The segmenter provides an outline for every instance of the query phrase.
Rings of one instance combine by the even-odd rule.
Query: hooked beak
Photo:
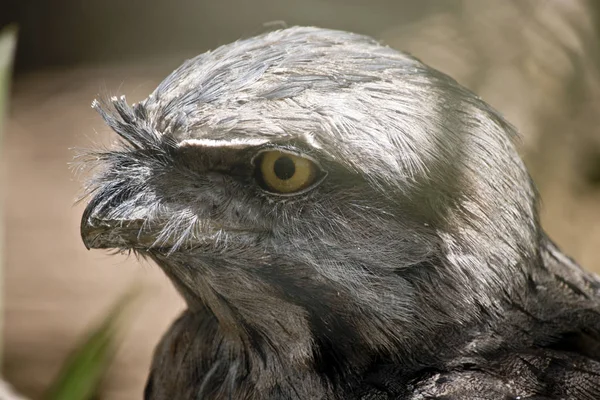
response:
[[[81,236],[84,244],[88,250],[93,249],[127,248],[128,249],[150,249],[155,243],[156,239],[155,232],[145,219],[139,218],[107,218],[103,218],[99,212],[96,202],[92,200],[86,208],[81,219],[80,230]]]
[[[185,225],[179,231],[177,228],[168,230],[169,234],[165,235],[165,228],[170,220],[168,207],[162,207],[163,216],[154,214],[149,220],[146,207],[131,203],[131,207],[119,207],[120,203],[115,203],[105,200],[100,196],[95,196],[88,204],[82,216],[80,227],[80,231],[83,242],[87,249],[129,249],[133,250],[167,252],[184,244],[188,248],[210,245],[221,239],[224,234],[240,237],[256,236],[266,230],[262,227],[250,227],[231,224],[224,226],[210,218],[199,218],[195,217],[190,219],[192,225]]]
[[[93,199],[86,208],[81,219],[80,231],[83,242],[87,249],[122,249],[166,251],[181,245],[177,236],[159,237],[167,219],[161,217],[150,222],[144,217],[143,210],[133,210],[131,215],[115,217],[105,206],[99,205]],[[206,245],[214,242],[225,232],[235,235],[255,235],[265,230],[258,229],[246,229],[242,227],[232,227],[226,228],[209,220],[199,220],[194,230],[194,234],[189,239],[193,241],[190,245]]]

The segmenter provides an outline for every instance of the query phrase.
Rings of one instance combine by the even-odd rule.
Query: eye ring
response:
[[[325,178],[326,174],[322,169],[317,161],[306,155],[281,149],[274,149],[272,148],[261,151],[251,160],[255,168],[255,176],[258,183],[262,189],[272,194],[283,196],[292,196],[307,192],[313,188]]]

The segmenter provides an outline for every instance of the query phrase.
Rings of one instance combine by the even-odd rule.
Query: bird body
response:
[[[189,305],[168,331],[156,349],[145,393],[146,400],[198,399],[600,399],[600,280],[563,255],[539,227],[537,192],[513,144],[515,129],[487,104],[447,76],[368,37],[340,31],[295,27],[232,43],[189,60],[165,79],[146,100],[130,107],[122,97],[93,103],[106,122],[122,139],[118,148],[93,153],[89,163],[101,167],[86,186],[91,198],[82,219],[82,236],[87,247],[132,250],[157,262]]]

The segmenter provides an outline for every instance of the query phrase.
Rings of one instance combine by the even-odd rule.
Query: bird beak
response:
[[[83,214],[80,227],[81,236],[84,244],[88,250],[93,249],[125,248],[132,249],[148,249],[154,244],[156,239],[152,232],[151,227],[142,219],[105,219],[98,215],[96,205],[93,200],[86,208]]]

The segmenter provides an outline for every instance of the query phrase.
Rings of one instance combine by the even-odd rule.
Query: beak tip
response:
[[[85,218],[83,218],[81,223],[80,230],[80,235],[83,243],[87,250],[91,250],[93,248],[92,241],[90,235],[91,235],[89,221]]]
[[[87,236],[82,232],[81,235],[82,241],[84,245],[87,250],[90,250],[92,246],[90,244]]]

